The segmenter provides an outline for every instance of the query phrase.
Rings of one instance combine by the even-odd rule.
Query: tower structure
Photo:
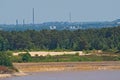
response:
[[[31,24],[34,24],[34,7],[33,10],[33,23]]]
[[[23,18],[23,25],[25,25],[25,20]]]
[[[69,22],[71,22],[71,11],[69,14]]]
[[[16,25],[18,25],[18,19],[16,19]]]

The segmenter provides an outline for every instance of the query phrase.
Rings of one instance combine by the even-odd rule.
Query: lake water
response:
[[[105,70],[107,71],[73,71],[59,72],[45,72],[33,73],[29,75],[25,76],[17,77],[13,77],[9,78],[1,79],[0,80],[120,80],[120,71],[115,70],[117,71],[109,71]]]

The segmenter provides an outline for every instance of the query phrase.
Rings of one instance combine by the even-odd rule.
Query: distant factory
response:
[[[74,22],[72,21],[71,12],[69,14],[68,21],[66,22],[47,22],[39,24],[36,24],[35,21],[35,10],[33,7],[32,12],[32,18],[31,18],[32,20],[30,24],[26,24],[25,21],[25,19],[23,19],[22,24],[20,24],[18,19],[16,19],[16,24],[9,25],[5,24],[1,25],[3,24],[0,25],[0,30],[11,31],[17,31],[32,30],[74,30],[81,29],[85,29],[96,28],[94,29],[109,27],[113,27],[120,26],[120,19],[119,19],[112,21],[95,22]]]

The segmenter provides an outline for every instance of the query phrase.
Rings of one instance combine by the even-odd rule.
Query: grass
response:
[[[61,55],[51,56],[50,55],[44,56],[39,56],[31,57],[31,60],[27,62],[74,62],[89,61],[119,61],[120,60],[120,56],[111,56],[101,55],[103,56],[91,55],[81,56],[74,54],[63,54],[65,55]],[[16,56],[12,58],[12,61],[15,62],[23,62],[21,57],[20,56]]]

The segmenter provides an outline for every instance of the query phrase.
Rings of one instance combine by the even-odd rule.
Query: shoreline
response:
[[[4,74],[0,74],[0,78],[5,78],[17,76],[24,76],[28,75],[28,74],[21,72],[18,72],[14,73]]]
[[[81,70],[79,71],[84,70],[120,70],[120,61],[104,61],[102,62],[46,62],[32,63],[14,63],[14,66],[19,70],[23,72],[39,72],[54,71],[72,71]]]
[[[47,62],[31,63],[13,63],[15,67],[20,71],[18,72],[7,74],[0,74],[0,78],[4,78],[18,76],[25,76],[30,74],[28,73],[41,72],[48,72],[63,71],[87,71],[102,70],[120,70],[120,61],[105,61],[101,62]]]

